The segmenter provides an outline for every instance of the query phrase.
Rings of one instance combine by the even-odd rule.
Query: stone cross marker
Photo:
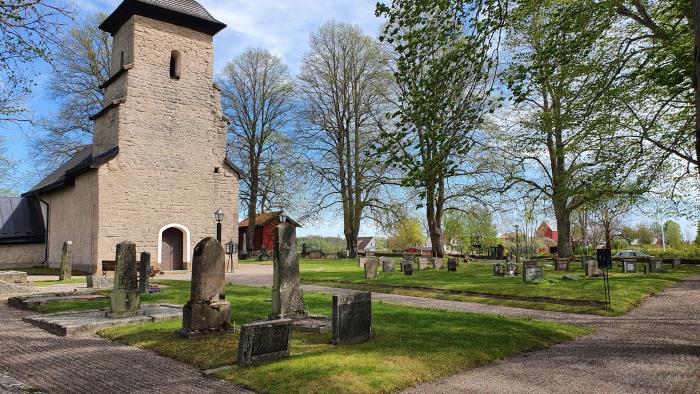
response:
[[[138,289],[138,285],[136,259],[136,248],[134,243],[126,241],[117,244],[116,250],[116,261],[113,288],[110,301],[111,311],[106,315],[109,317],[125,317],[134,316],[139,314],[140,300],[140,295]]]
[[[151,257],[150,253],[146,252],[142,252],[140,256],[139,275],[139,291],[142,295],[144,293],[148,290],[149,284],[149,279],[151,272],[151,265],[150,263]]]
[[[270,362],[289,357],[290,342],[292,329],[292,319],[279,319],[277,320],[271,320],[255,322],[243,325],[241,328],[238,351],[238,366],[244,366],[257,365]]]
[[[372,334],[371,292],[350,292],[348,293],[334,294],[332,299],[333,305],[333,333],[331,343],[336,345],[361,343],[370,339]]]
[[[365,263],[364,267],[365,273],[365,277],[368,279],[376,279],[378,275],[378,262],[376,257],[369,257]]]
[[[288,318],[297,319],[307,317],[304,310],[303,293],[300,285],[299,272],[299,263],[296,251],[296,227],[289,223],[285,222],[275,226],[275,249],[273,267],[272,312],[271,319],[277,319]]]
[[[220,242],[214,238],[208,237],[199,242],[194,250],[192,265],[191,298],[183,309],[183,328],[177,331],[177,334],[188,338],[197,334],[228,330],[230,326],[231,305],[225,298],[225,252]]]
[[[62,281],[67,279],[71,279],[72,269],[72,241],[66,241],[63,245],[61,263],[60,267],[59,280]]]
[[[394,272],[395,270],[395,264],[392,260],[385,258],[383,258],[382,261],[382,271],[385,272]]]

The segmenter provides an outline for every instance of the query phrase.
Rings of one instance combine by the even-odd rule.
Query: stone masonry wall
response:
[[[133,47],[124,50],[133,57],[133,68],[123,76],[126,102],[110,112],[118,112],[118,136],[97,136],[101,133],[115,133],[115,127],[96,129],[96,137],[106,141],[116,139],[120,148],[118,156],[98,169],[99,201],[98,260],[114,260],[115,244],[127,239],[136,243],[139,252],[147,251],[152,254],[154,263],[158,263],[158,235],[163,227],[173,223],[186,227],[191,233],[190,256],[184,260],[189,263],[194,246],[203,238],[216,235],[215,209],[221,208],[226,214],[223,223],[223,240],[237,239],[238,177],[224,164],[226,144],[226,125],[222,118],[219,91],[213,87],[213,37],[192,30],[135,15],[115,36],[115,42],[129,42],[122,37],[133,25]],[[181,53],[181,79],[171,79],[169,75],[170,56],[174,49]],[[111,92],[110,97],[119,96],[119,92]]]
[[[20,244],[18,245],[0,245],[0,268],[6,268],[29,267],[40,265],[44,261],[45,253],[45,244]]]
[[[49,204],[49,267],[60,267],[63,242],[68,241],[73,241],[73,269],[89,272],[95,271],[97,261],[94,256],[95,244],[97,193],[97,171],[90,171],[77,177],[74,185],[41,196],[41,198]]]

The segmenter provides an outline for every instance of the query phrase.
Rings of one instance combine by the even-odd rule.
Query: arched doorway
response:
[[[162,240],[160,253],[161,257],[161,261],[160,266],[162,270],[183,270],[184,268],[183,252],[184,234],[180,229],[171,226],[162,232]]]

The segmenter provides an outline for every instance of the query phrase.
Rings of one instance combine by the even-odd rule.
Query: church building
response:
[[[225,157],[227,120],[221,109],[220,92],[214,84],[213,69],[213,36],[226,27],[194,0],[125,0],[99,27],[113,36],[111,76],[101,87],[104,92],[104,108],[92,116],[95,123],[93,141],[20,198],[0,201],[3,210],[0,214],[0,266],[45,265],[55,267],[60,264],[63,242],[73,241],[73,268],[89,272],[101,272],[101,262],[114,260],[117,243],[128,239],[136,244],[138,252],[151,252],[153,264],[158,264],[164,270],[190,270],[194,246],[203,238],[217,235],[216,211],[223,212],[222,242],[237,241],[239,180],[245,175]]]

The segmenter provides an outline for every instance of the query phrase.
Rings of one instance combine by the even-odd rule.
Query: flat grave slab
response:
[[[82,292],[74,293],[60,293],[42,294],[19,296],[12,297],[8,299],[8,305],[23,310],[30,310],[39,305],[64,301],[86,301],[91,300],[110,299],[107,296],[88,292]]]
[[[27,273],[18,271],[0,271],[0,281],[25,285],[27,285]]]
[[[331,317],[323,316],[307,316],[307,317],[299,319],[293,321],[292,328],[297,331],[304,332],[310,332],[319,334],[323,334],[331,332],[332,328],[332,321]]]
[[[31,315],[24,318],[24,321],[41,328],[55,335],[62,336],[77,336],[83,334],[93,333],[103,328],[110,327],[152,322],[165,320],[178,319],[182,317],[182,305],[160,304],[153,304],[151,305],[142,305],[138,315],[129,317],[119,318],[110,318],[105,316],[109,309],[80,311],[41,315]]]

